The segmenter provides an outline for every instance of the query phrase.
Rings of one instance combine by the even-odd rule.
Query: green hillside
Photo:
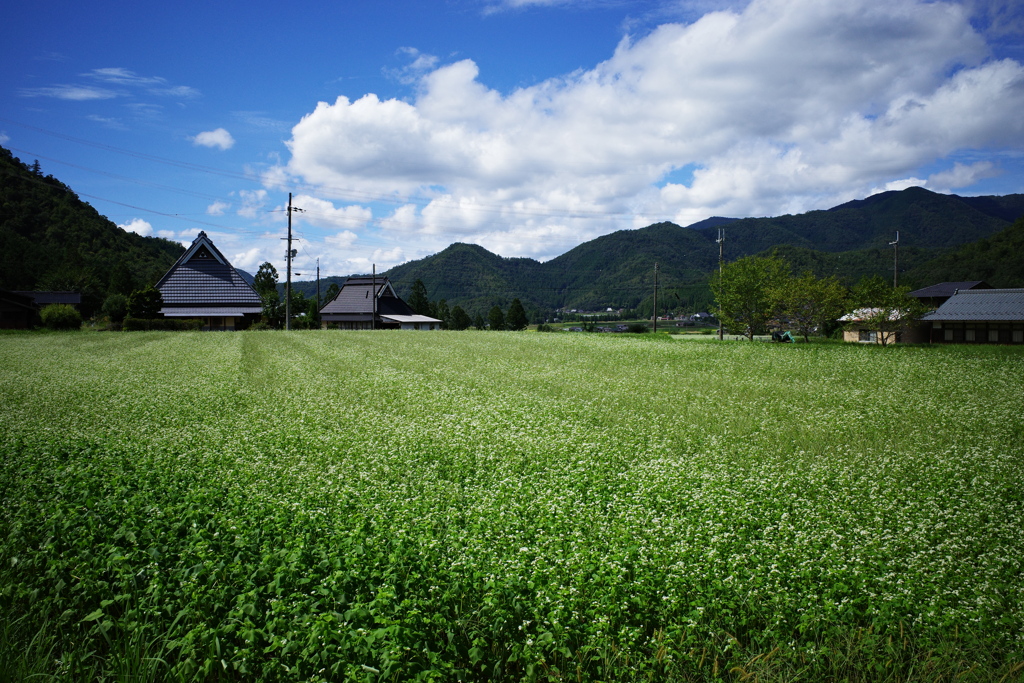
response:
[[[916,267],[907,274],[908,284],[912,281],[918,286],[942,282],[951,282],[983,280],[997,288],[1024,287],[1024,218],[1020,218],[1010,226],[991,236],[966,245]]]
[[[83,308],[88,312],[99,305],[108,292],[128,290],[159,278],[184,250],[180,244],[161,238],[141,236],[125,231],[103,216],[57,179],[23,163],[4,148],[0,147],[0,288],[12,290],[73,290],[83,293]]]
[[[654,284],[654,263],[659,265],[659,284],[665,292],[665,305],[699,308],[708,301],[705,280],[718,263],[718,228],[725,229],[724,253],[726,260],[776,251],[793,265],[796,272],[811,270],[820,276],[834,275],[849,285],[874,274],[892,277],[893,249],[890,245],[899,231],[901,280],[909,284],[931,284],[925,265],[952,250],[995,235],[1024,213],[1024,195],[968,198],[939,194],[917,187],[897,192],[886,192],[826,210],[769,218],[732,219],[715,217],[686,228],[665,221],[642,229],[620,231],[591,240],[544,264],[530,259],[505,259],[475,245],[455,244],[438,254],[393,268],[387,272],[402,294],[407,294],[416,278],[424,281],[432,300],[444,298],[476,312],[518,297],[527,305],[542,309],[649,308]]]

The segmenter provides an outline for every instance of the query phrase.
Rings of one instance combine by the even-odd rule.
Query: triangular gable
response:
[[[215,306],[232,305],[261,306],[261,299],[253,287],[243,279],[204,232],[200,232],[191,245],[159,281],[156,286],[163,296],[166,310],[178,306]]]

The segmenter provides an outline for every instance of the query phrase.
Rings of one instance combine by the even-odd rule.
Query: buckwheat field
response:
[[[317,332],[0,334],[0,680],[301,681],[525,680],[1020,681],[1024,665],[1024,348],[904,347],[658,340],[641,336],[508,333],[356,333]]]

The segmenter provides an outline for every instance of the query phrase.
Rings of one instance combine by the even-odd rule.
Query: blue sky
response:
[[[59,178],[114,222],[130,230],[188,242],[204,229],[236,266],[253,271],[266,259],[283,272],[287,197],[294,193],[299,279],[310,277],[319,257],[323,276],[367,272],[435,253],[455,241],[478,243],[500,255],[548,259],[599,235],[670,219],[684,226],[712,215],[741,217],[803,212],[910,185],[965,195],[1024,193],[1024,12],[1018,0],[923,2],[910,0],[785,0],[658,2],[603,0],[469,0],[357,3],[185,2],[22,3],[7,9],[0,31],[0,143]]]

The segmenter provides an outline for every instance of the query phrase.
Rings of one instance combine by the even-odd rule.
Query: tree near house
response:
[[[816,330],[823,330],[847,311],[847,291],[834,276],[821,279],[815,277],[812,272],[808,271],[799,277],[791,278],[784,286],[784,293],[780,315],[808,342],[810,333]]]
[[[505,330],[506,326],[504,315],[500,307],[495,304],[490,310],[488,316],[488,325],[490,330],[495,331]]]
[[[893,288],[886,279],[876,275],[870,278],[864,278],[853,288],[852,299],[855,309],[849,317],[855,320],[857,328],[875,331],[877,342],[884,346],[896,342],[900,333],[911,323],[925,314],[928,310],[918,299],[909,296],[910,287],[904,286]]]
[[[450,325],[450,329],[460,331],[468,329],[473,323],[472,319],[461,306],[457,305],[451,309]]]
[[[278,273],[275,267],[269,262],[265,262],[260,265],[254,279],[253,287],[261,298],[261,314],[264,322],[274,327],[279,327],[283,320],[285,308],[277,289]]]
[[[419,278],[414,282],[407,304],[419,315],[431,315],[430,303],[425,285]]]
[[[768,322],[776,316],[781,308],[787,283],[790,278],[788,265],[778,257],[751,257],[742,258],[724,266],[721,272],[714,273],[711,278],[710,285],[719,309],[718,313],[724,325],[732,331],[745,334],[752,342],[754,334],[764,330]]]
[[[156,319],[160,314],[160,310],[163,305],[162,295],[156,288],[151,285],[147,285],[144,289],[133,291],[127,300],[126,309],[126,317],[140,319]]]
[[[505,323],[508,330],[519,331],[525,329],[528,324],[528,319],[524,308],[521,302],[518,298],[514,298],[510,306]]]

